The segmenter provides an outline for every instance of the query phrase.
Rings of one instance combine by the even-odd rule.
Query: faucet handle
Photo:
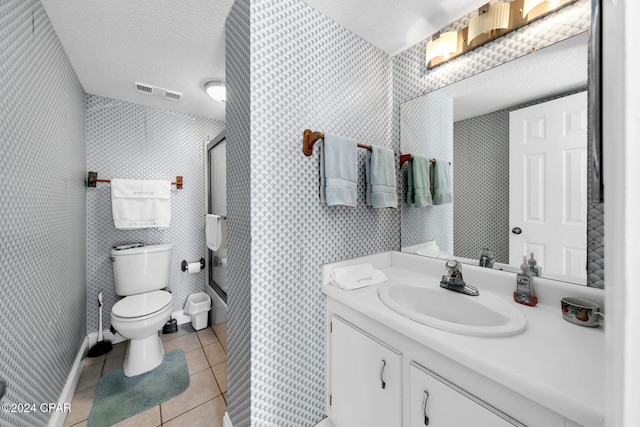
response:
[[[461,266],[459,262],[454,259],[450,259],[446,261],[445,265],[450,276],[455,277],[459,276],[461,273]]]

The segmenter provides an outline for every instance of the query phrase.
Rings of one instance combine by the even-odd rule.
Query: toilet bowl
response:
[[[162,363],[164,351],[158,332],[169,319],[172,311],[172,302],[171,293],[164,291],[156,291],[148,293],[125,297],[113,306],[111,316],[111,323],[115,330],[124,337],[130,339],[129,346],[123,365],[124,372],[127,377],[135,376],[153,369]]]
[[[171,245],[152,245],[121,250],[115,249],[111,251],[113,264],[116,294],[124,297],[113,306],[111,312],[111,325],[121,335],[130,340],[123,366],[125,376],[132,377],[152,370],[162,363],[164,351],[159,332],[170,317],[173,308],[171,293],[161,289],[168,287],[169,265],[172,249]]]

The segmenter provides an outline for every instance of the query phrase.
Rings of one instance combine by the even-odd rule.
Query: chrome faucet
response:
[[[479,266],[483,267],[492,268],[494,264],[495,260],[494,255],[492,251],[485,247],[481,249],[480,253],[479,262]]]
[[[450,259],[445,264],[448,274],[443,276],[440,285],[442,288],[472,296],[479,296],[479,289],[465,283],[461,271],[461,265],[455,259]]]

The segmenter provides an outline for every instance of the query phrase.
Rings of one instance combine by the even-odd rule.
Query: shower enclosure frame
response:
[[[205,214],[216,214],[224,217],[224,221],[226,221],[227,212],[214,212],[211,190],[212,190],[211,150],[226,140],[226,129],[205,144],[204,162],[205,170],[204,176],[205,184],[205,189],[204,193],[205,199]],[[226,305],[227,299],[227,293],[223,288],[214,278],[213,270],[216,266],[214,260],[215,255],[213,251],[208,248],[205,240],[205,250],[207,254],[207,265],[206,284],[212,289]],[[226,186],[225,188],[225,199],[226,197]]]

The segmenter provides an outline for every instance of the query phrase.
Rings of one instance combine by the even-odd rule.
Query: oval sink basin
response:
[[[479,296],[470,296],[448,290],[440,287],[438,281],[426,279],[405,279],[383,285],[378,289],[379,297],[383,303],[396,312],[414,321],[439,329],[465,335],[489,337],[499,337],[516,335],[526,329],[526,320],[523,314],[511,304],[481,290]]]

